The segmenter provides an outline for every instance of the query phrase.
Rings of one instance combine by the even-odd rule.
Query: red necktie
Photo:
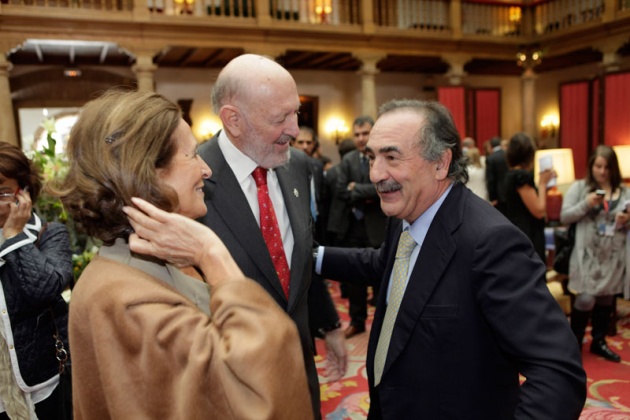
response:
[[[254,179],[257,187],[257,194],[259,206],[260,224],[261,231],[271,256],[272,260],[286,297],[288,300],[289,292],[290,272],[285,253],[279,226],[272,203],[270,199],[267,182],[267,169],[258,166],[252,173]]]

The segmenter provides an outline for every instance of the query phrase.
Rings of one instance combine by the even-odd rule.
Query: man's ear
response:
[[[447,149],[442,155],[440,159],[436,163],[436,174],[435,176],[437,181],[442,181],[447,178],[450,165],[452,158],[452,149]]]
[[[241,136],[241,130],[242,116],[238,108],[231,105],[224,105],[220,110],[219,116],[222,122],[224,129],[229,132],[232,136],[237,137]]]

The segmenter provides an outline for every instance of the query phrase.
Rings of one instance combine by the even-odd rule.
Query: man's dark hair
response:
[[[360,116],[355,119],[353,123],[353,127],[356,126],[361,126],[367,123],[369,123],[372,127],[374,124],[374,120],[371,116],[363,115],[365,116]]]
[[[355,142],[351,139],[345,139],[338,145],[338,149],[340,157],[341,158],[343,158],[345,154],[346,154],[351,151],[356,149],[356,147]]]

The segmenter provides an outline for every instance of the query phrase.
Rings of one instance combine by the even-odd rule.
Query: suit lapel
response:
[[[208,207],[212,206],[222,221],[233,233],[235,238],[279,294],[285,296],[258,225],[245,196],[233,172],[227,163],[219,147],[216,137],[214,137],[202,157],[208,163],[212,170],[212,177],[205,181],[204,191],[206,198],[206,203]]]
[[[399,356],[407,344],[412,333],[420,317],[436,286],[442,277],[456,251],[456,246],[452,236],[455,229],[462,223],[463,189],[459,184],[454,186],[446,199],[438,211],[428,231],[413,269],[397,316],[383,372],[383,376]],[[387,273],[389,279],[393,268],[394,256],[402,226],[402,222],[390,235],[390,239],[395,245],[389,259]],[[373,351],[375,351],[385,311],[381,310],[382,314],[378,322],[378,332],[374,343],[370,343]]]
[[[294,305],[298,296],[301,296],[301,288],[308,284],[304,279],[302,273],[305,262],[303,257],[306,247],[312,247],[312,237],[309,238],[307,234],[309,227],[307,223],[308,217],[310,213],[308,206],[310,198],[310,185],[304,183],[304,174],[299,172],[297,165],[291,165],[291,161],[296,161],[294,155],[287,164],[275,169],[276,173],[287,211],[292,232],[294,239],[294,245],[291,262],[290,288],[289,297],[289,309]],[[307,255],[312,255],[308,251]]]

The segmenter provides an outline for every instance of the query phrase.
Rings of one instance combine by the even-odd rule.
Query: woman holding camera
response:
[[[64,366],[60,366],[69,352],[67,336],[68,307],[61,294],[73,278],[72,258],[68,230],[61,223],[45,223],[33,211],[33,204],[37,199],[42,186],[38,172],[20,148],[5,142],[0,143],[0,320],[0,419],[59,419],[70,418],[70,389],[61,389],[60,383],[69,385],[68,376],[70,360],[66,358]]]
[[[613,149],[609,146],[599,145],[589,160],[586,178],[573,183],[564,197],[560,220],[564,224],[576,224],[574,245],[569,264],[569,289],[576,294],[571,316],[571,326],[581,347],[589,317],[592,322],[592,342],[590,348],[591,352],[613,362],[620,362],[621,358],[608,347],[605,338],[608,325],[612,315],[615,296],[622,292],[624,284],[630,283],[630,272],[626,270],[627,234],[630,224],[629,206],[630,200],[630,190],[623,185],[617,157]]]

